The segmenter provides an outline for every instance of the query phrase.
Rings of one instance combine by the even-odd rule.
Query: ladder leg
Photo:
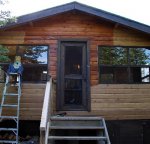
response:
[[[10,119],[15,121],[16,125],[16,127],[12,128],[13,127],[9,128],[8,127],[4,128],[0,128],[0,131],[8,131],[13,132],[15,136],[15,140],[9,141],[11,140],[0,140],[0,143],[7,143],[18,144],[19,139],[18,134],[19,136],[19,118],[20,104],[21,88],[20,84],[21,85],[20,79],[21,81],[20,75],[19,75],[16,73],[12,73],[12,74],[11,73],[9,77],[7,74],[6,79],[5,86],[4,86],[2,99],[1,103],[0,112],[0,119]],[[8,89],[7,87],[11,85],[8,85],[10,80],[10,78],[11,74],[13,76],[17,76],[17,84],[18,82],[17,88],[17,92],[15,93],[12,92],[11,94],[9,89],[9,93],[8,91],[7,93]],[[8,107],[8,109],[15,108],[16,110],[16,115],[10,116],[5,115],[2,113],[3,109],[3,107]],[[12,104],[8,103],[7,102],[7,105],[5,100],[8,96],[9,97],[11,96],[17,96],[17,102],[14,106],[13,102]]]
[[[0,111],[0,117],[2,114],[2,107],[4,103],[5,99],[5,94],[7,90],[7,88],[9,81],[9,76],[7,74],[5,84],[3,91],[1,104]]]
[[[104,128],[105,134],[107,138],[107,144],[111,144],[110,141],[109,136],[106,125],[104,118],[102,120]]]

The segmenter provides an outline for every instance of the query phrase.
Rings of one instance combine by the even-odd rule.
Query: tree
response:
[[[11,12],[7,10],[1,10],[0,13],[0,27],[1,27],[7,24],[8,23],[15,22],[16,20],[16,18],[12,16],[11,17]],[[1,6],[5,5],[8,1],[4,0],[0,0],[0,4]]]
[[[5,46],[0,45],[0,62],[9,62],[10,60],[8,56],[7,55],[9,51]]]
[[[136,65],[145,65],[150,64],[150,50],[147,48],[131,48],[127,49],[122,47],[101,47],[99,50],[99,61],[100,63],[98,64],[119,65],[123,65],[127,64]],[[129,62],[128,60],[129,57]]]
[[[16,18],[11,16],[11,12],[10,11],[2,10],[0,12],[0,27],[1,27],[7,24],[8,23],[17,21],[16,20]],[[7,55],[8,51],[9,52],[7,48],[5,46],[1,45],[0,46],[0,62],[6,62],[10,61],[9,57]],[[1,6],[6,4],[8,1],[4,0],[0,0],[0,4]],[[1,66],[0,68],[1,70]]]
[[[0,12],[0,27],[2,27],[8,23],[15,22],[16,20],[16,18],[11,16],[11,12],[10,11],[2,10]],[[9,57],[7,55],[8,51],[9,52],[7,48],[2,45],[0,45],[0,62],[6,62],[10,61]],[[0,5],[4,5],[9,1],[4,0],[0,0]],[[1,71],[1,67],[0,65],[0,69]]]
[[[23,58],[24,63],[33,64],[42,64],[46,61],[42,61],[44,60],[42,59],[41,58],[47,55],[47,47],[43,46],[26,46],[28,47],[24,46],[20,46],[18,50],[18,54],[21,55],[23,55],[22,60]]]

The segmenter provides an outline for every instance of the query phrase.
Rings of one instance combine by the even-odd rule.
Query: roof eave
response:
[[[116,23],[123,25],[136,30],[143,32],[147,34],[150,34],[150,26],[145,25],[143,24],[129,19],[116,15],[93,7],[78,3],[79,2],[73,2],[71,3],[70,3],[55,7],[41,11],[30,14],[29,14],[22,16],[18,17],[18,19],[17,23],[13,23],[9,24],[4,27],[0,28],[0,29],[4,29],[3,30],[18,26],[19,25],[24,24],[29,22],[38,20],[42,19],[59,14],[73,10],[76,10],[93,15],[94,15],[103,19]]]
[[[85,7],[84,5],[77,3],[76,4],[75,8],[78,10],[88,13],[92,14],[93,15],[97,16],[112,22],[116,23],[132,28],[148,34],[150,34],[150,26],[137,22],[133,20],[122,17],[108,12],[102,10],[87,6]]]
[[[52,16],[62,13],[70,11],[74,9],[75,8],[75,4],[74,3],[71,3],[67,4],[55,7],[48,9],[43,10],[38,12],[32,13],[18,17],[17,20],[17,22],[15,22],[8,24],[5,26],[0,28],[1,29],[5,29],[3,30],[18,26],[19,25],[20,25],[30,22],[30,21],[34,21],[46,18]]]

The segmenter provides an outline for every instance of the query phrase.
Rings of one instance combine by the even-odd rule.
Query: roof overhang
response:
[[[31,22],[39,20],[52,16],[67,12],[74,10],[80,11],[85,13],[93,15],[111,22],[126,26],[133,29],[149,34],[150,34],[150,26],[134,21],[117,15],[101,10],[93,7],[89,6],[76,2],[71,2],[73,3],[70,3],[63,5],[47,9],[37,12],[21,16],[17,18],[17,22],[15,23],[8,24],[0,29],[8,29],[20,25]]]

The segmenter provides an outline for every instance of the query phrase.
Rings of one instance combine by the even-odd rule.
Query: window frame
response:
[[[141,65],[131,64],[130,61],[130,49],[133,48],[149,48],[150,51],[150,46],[114,46],[102,45],[98,45],[97,49],[98,53],[98,63],[99,79],[99,84],[150,84],[150,82],[132,82],[131,79],[131,68],[135,67],[144,68],[149,68],[149,74],[150,72],[150,64],[148,65]],[[103,47],[107,47],[112,48],[119,47],[127,49],[127,64],[121,64],[123,65],[119,64],[121,65],[117,64],[119,65],[115,64],[100,64],[99,56],[99,52],[100,50],[100,56],[102,56],[101,50],[100,49]],[[101,81],[101,73],[100,68],[102,67],[111,67],[113,68],[117,67],[115,68],[120,67],[125,67],[127,68],[128,76],[128,82],[126,83],[114,83],[116,82],[110,83],[105,83]],[[150,73],[149,75],[149,80],[150,78]]]

